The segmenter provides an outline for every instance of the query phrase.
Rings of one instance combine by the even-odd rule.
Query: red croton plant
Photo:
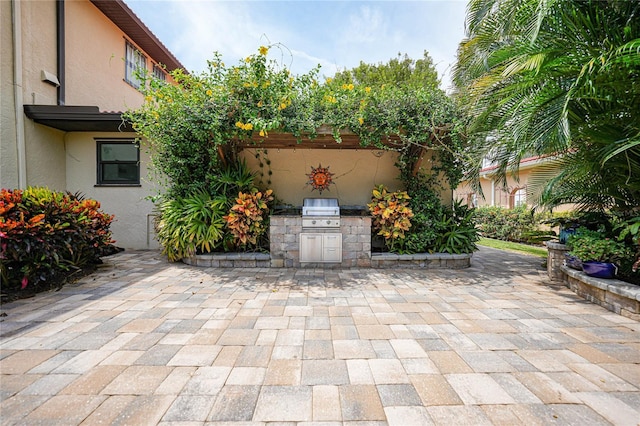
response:
[[[268,210],[268,203],[274,199],[272,195],[273,190],[267,190],[263,193],[255,189],[250,193],[244,193],[240,192],[228,215],[224,216],[228,228],[234,237],[237,245],[242,247],[253,246],[257,245],[257,240],[265,231],[264,219]]]
[[[0,292],[4,294],[24,290],[27,286],[35,287],[68,272],[81,269],[88,265],[96,262],[112,245],[110,225],[114,217],[101,211],[99,202],[66,192],[58,192],[43,188],[30,187],[24,190],[0,189]]]

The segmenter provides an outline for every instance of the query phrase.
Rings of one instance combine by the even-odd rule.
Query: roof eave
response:
[[[100,112],[98,106],[68,106],[46,105],[24,105],[24,114],[35,122],[56,129],[69,132],[132,132],[134,131],[130,123],[124,120],[121,112]]]

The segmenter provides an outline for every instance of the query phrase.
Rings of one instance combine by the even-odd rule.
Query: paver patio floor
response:
[[[158,252],[124,252],[106,259],[98,272],[60,290],[1,306],[0,328],[0,417],[2,425],[184,424],[263,424],[454,425],[640,424],[640,323],[586,302],[566,288],[549,282],[539,259],[485,248],[474,255],[471,268],[465,270],[283,269],[203,269],[165,262]]]

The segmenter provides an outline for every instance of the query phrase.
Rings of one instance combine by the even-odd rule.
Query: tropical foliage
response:
[[[222,197],[214,197],[209,193],[203,190],[196,190],[191,194],[183,197],[177,196],[164,198],[158,205],[158,211],[159,215],[156,224],[156,237],[163,248],[163,253],[167,255],[169,261],[177,261],[196,254],[197,250],[204,252],[209,252],[216,247],[216,242],[221,241],[224,235],[223,228],[225,223],[223,217],[226,212],[226,199]]]
[[[273,200],[271,189],[260,193],[254,184],[255,174],[249,171],[244,161],[237,161],[223,168],[217,175],[212,177],[210,187],[206,189],[192,189],[183,196],[170,192],[157,200],[156,236],[169,260],[176,261],[198,254],[217,251],[248,250],[261,249],[268,245],[262,238],[268,222],[269,203]]]
[[[231,208],[229,213],[224,217],[227,226],[234,237],[234,243],[241,247],[254,246],[258,244],[258,239],[265,234],[266,228],[265,224],[268,218],[267,214],[269,210],[268,203],[273,201],[272,190],[268,190],[263,193],[254,188],[250,193],[244,193],[240,192],[235,203]]]
[[[640,199],[640,18],[640,2],[625,0],[471,0],[468,7],[466,40],[461,43],[454,77],[460,104],[466,107],[475,163],[469,166],[470,177],[477,178],[484,158],[498,164],[498,176],[504,181],[509,173],[517,170],[520,159],[532,155],[548,157],[549,161],[537,179],[530,180],[529,186],[538,189],[527,198],[548,206],[574,202],[584,209],[603,209],[634,210]]]
[[[411,220],[413,213],[409,205],[409,197],[406,191],[401,191],[389,192],[385,185],[380,185],[372,190],[372,201],[367,205],[372,216],[372,231],[378,235],[383,237],[386,245],[390,251],[394,251],[405,237],[405,234],[411,226]]]
[[[0,195],[0,293],[4,295],[24,291],[35,291],[48,288],[47,284],[61,279],[62,276],[100,262],[100,257],[113,252],[110,225],[114,217],[101,211],[99,202],[91,199],[83,199],[81,195],[52,191],[46,188],[32,187],[23,190],[13,190],[1,189]]]
[[[591,261],[617,263],[630,257],[630,249],[623,243],[613,238],[609,238],[604,232],[598,231],[594,231],[584,228],[579,228],[574,235],[569,236],[568,244],[571,249],[569,253],[584,262]]]
[[[476,242],[480,239],[474,222],[474,209],[470,208],[458,201],[456,201],[451,209],[446,209],[440,220],[439,227],[443,229],[443,232],[439,233],[435,243],[435,249],[437,252],[453,254],[471,253],[477,249]]]

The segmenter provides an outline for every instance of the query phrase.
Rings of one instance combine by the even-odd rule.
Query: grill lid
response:
[[[338,200],[334,198],[305,198],[303,201],[302,216],[340,216],[340,210]]]

